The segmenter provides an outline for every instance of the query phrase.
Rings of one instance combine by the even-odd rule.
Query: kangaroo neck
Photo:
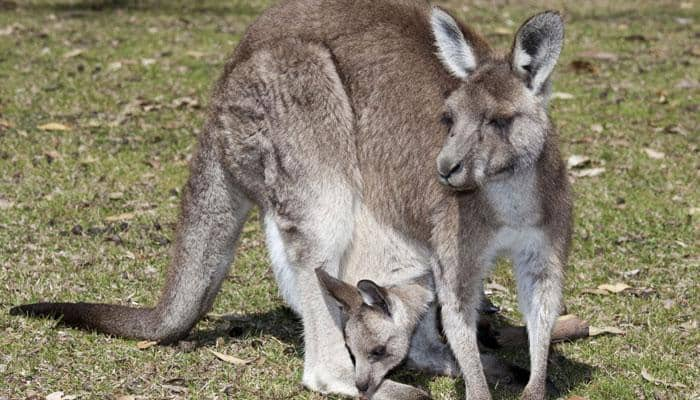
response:
[[[531,226],[539,224],[542,218],[540,194],[538,188],[538,179],[536,167],[529,167],[521,170],[517,170],[511,175],[505,178],[487,183],[484,187],[481,194],[482,199],[490,209],[497,222],[502,225],[513,227],[520,227]]]

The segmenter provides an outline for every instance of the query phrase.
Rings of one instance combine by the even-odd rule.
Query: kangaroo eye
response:
[[[444,113],[441,118],[440,123],[448,127],[452,127],[454,123],[453,117],[448,113]]]
[[[502,132],[506,132],[510,127],[512,123],[513,119],[513,117],[508,117],[502,118],[501,117],[497,118],[489,119],[488,124],[494,127]]]
[[[385,346],[378,346],[374,348],[373,348],[370,353],[372,357],[377,358],[381,358],[385,356],[386,354],[386,350]]]

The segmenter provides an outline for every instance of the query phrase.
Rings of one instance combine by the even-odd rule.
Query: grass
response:
[[[10,305],[43,299],[153,305],[162,282],[188,158],[204,116],[210,88],[246,26],[268,5],[269,1],[38,1],[0,1],[0,6],[0,399],[43,398],[56,390],[81,398],[159,398],[318,399],[324,397],[301,389],[302,356],[300,324],[279,299],[268,265],[257,216],[247,224],[235,264],[215,304],[212,317],[199,323],[189,339],[175,346],[138,349],[135,342],[66,328],[53,321],[8,317]],[[445,3],[496,43],[506,49],[519,22],[538,9],[562,9],[568,22],[566,46],[556,74],[555,91],[570,94],[574,98],[552,100],[551,113],[561,130],[563,153],[589,156],[592,167],[606,168],[601,176],[575,178],[576,226],[565,291],[568,309],[596,326],[615,326],[625,331],[625,336],[602,336],[555,346],[549,373],[566,396],[580,396],[591,399],[700,399],[700,336],[697,329],[699,296],[698,213],[700,79],[700,6],[695,2],[661,1],[549,1],[533,6],[520,1],[474,1],[467,5],[455,0]],[[398,378],[425,386],[436,399],[460,398],[463,392],[460,381],[398,372]],[[492,294],[507,320],[518,323],[512,276],[505,265],[496,269],[492,280],[509,289]],[[632,285],[636,292],[599,296],[586,291],[606,282]],[[243,368],[216,359],[208,349],[257,360]],[[527,366],[527,354],[522,351],[502,355]],[[51,121],[68,126],[66,131],[43,130],[38,127]],[[111,222],[109,217],[126,213],[125,222]],[[645,148],[664,153],[664,158],[652,158]],[[497,398],[517,398],[512,394],[498,391]]]

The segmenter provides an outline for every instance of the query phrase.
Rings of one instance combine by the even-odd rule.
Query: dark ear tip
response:
[[[543,19],[545,23],[559,25],[564,26],[564,19],[563,15],[560,11],[556,10],[548,10],[536,15],[532,18]]]
[[[364,280],[360,280],[357,284],[358,289],[363,290],[365,290],[373,288],[377,288],[380,286],[375,283],[375,282],[371,280],[363,279]]]
[[[20,315],[24,312],[22,312],[22,308],[21,306],[18,306],[10,308],[9,313],[9,315],[15,316]]]
[[[332,280],[333,278],[321,267],[319,267],[314,270],[317,278],[322,287],[326,287],[330,285],[332,285]]]
[[[318,279],[325,279],[330,276],[322,267],[318,267],[314,270]]]

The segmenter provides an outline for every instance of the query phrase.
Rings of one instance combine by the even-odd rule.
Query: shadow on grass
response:
[[[75,16],[87,15],[92,12],[105,12],[121,10],[128,11],[134,11],[153,12],[161,14],[180,14],[184,15],[191,14],[234,15],[241,15],[254,16],[260,13],[261,9],[242,0],[232,0],[224,5],[203,1],[190,2],[186,1],[133,0],[83,0],[81,1],[50,1],[19,5],[19,8],[29,11],[64,13],[69,13]]]
[[[294,356],[303,357],[302,323],[293,312],[286,307],[279,307],[266,312],[243,315],[228,315],[220,316],[217,320],[228,321],[231,326],[224,330],[216,329],[194,331],[189,338],[196,340],[198,347],[205,347],[211,345],[218,337],[239,338],[261,336],[271,336],[288,345]],[[550,350],[549,378],[557,389],[557,393],[548,393],[548,398],[553,399],[565,396],[580,385],[588,383],[594,370],[590,365],[569,359],[557,350],[556,344]],[[527,367],[528,353],[527,345],[520,348],[504,348],[488,351],[504,361],[512,363],[521,367]],[[426,390],[430,385],[432,376],[400,368],[391,374],[391,378],[403,383],[420,386]],[[501,387],[492,387],[493,399],[507,399],[517,397],[517,392]],[[516,327],[498,314],[487,317],[496,329],[511,328]],[[464,382],[461,378],[454,381],[455,390],[459,398],[465,398]]]
[[[261,336],[271,336],[283,343],[290,345],[296,355],[303,356],[302,324],[298,317],[288,307],[278,307],[278,308],[265,312],[244,315],[232,314],[208,319],[213,321],[228,322],[228,327],[224,329],[200,329],[192,331],[187,340],[197,340],[197,346],[207,346],[220,337],[233,338],[239,338]]]

